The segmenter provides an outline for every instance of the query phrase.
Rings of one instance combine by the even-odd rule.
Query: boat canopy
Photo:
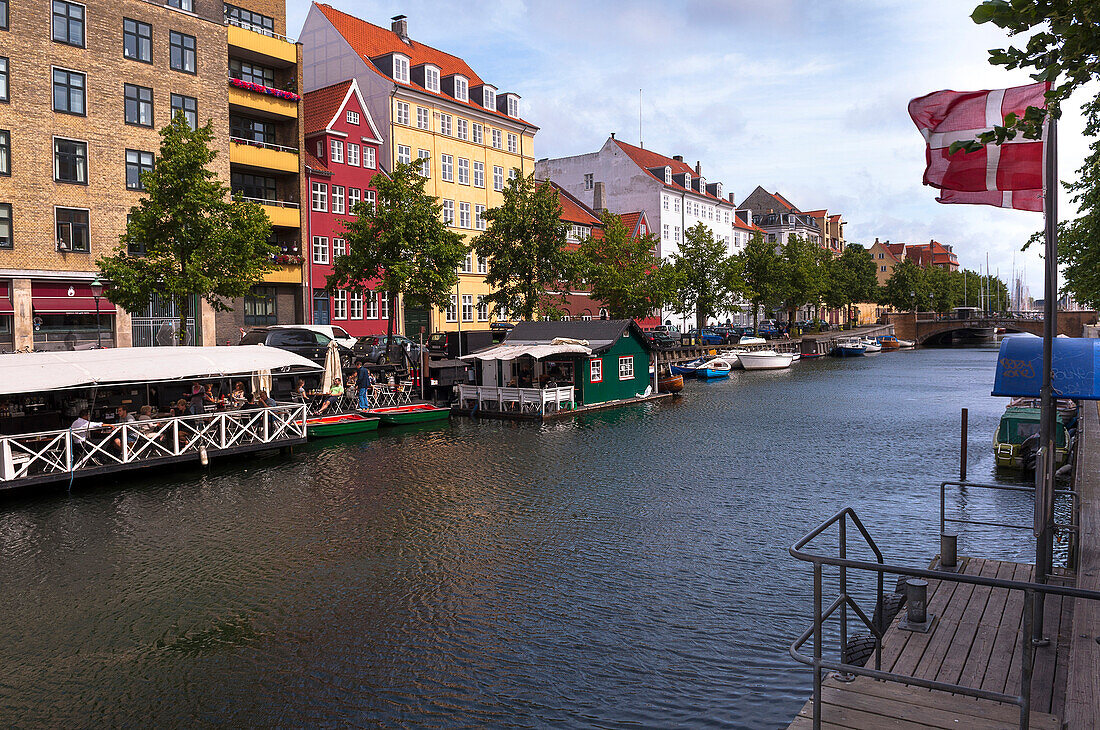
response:
[[[320,366],[294,353],[277,348],[256,345],[224,347],[186,347],[116,348],[93,350],[21,353],[0,355],[0,395],[61,390],[74,388],[208,378],[255,374],[289,369],[319,371]]]
[[[513,360],[521,356],[528,356],[539,359],[554,355],[573,354],[592,355],[592,349],[579,341],[560,338],[548,343],[514,344],[502,343],[468,355],[462,356],[461,360]]]
[[[1100,400],[1100,339],[1059,337],[1052,342],[1052,385],[1054,397],[1089,400]],[[1043,339],[1033,335],[1018,335],[1006,338],[1002,341],[998,357],[993,396],[1023,396],[1040,397],[1043,369]]]

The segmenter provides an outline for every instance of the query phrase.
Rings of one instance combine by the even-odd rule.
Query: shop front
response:
[[[85,349],[98,345],[105,347],[115,347],[115,306],[101,293],[98,298],[94,295],[91,282],[69,281],[31,281],[32,318],[34,351],[45,351]]]
[[[0,353],[14,351],[13,325],[14,311],[11,296],[11,282],[7,280],[0,280]]]

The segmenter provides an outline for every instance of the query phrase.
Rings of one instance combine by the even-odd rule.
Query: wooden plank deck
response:
[[[948,581],[928,580],[928,611],[936,617],[933,628],[926,634],[899,630],[897,619],[888,630],[883,642],[882,670],[1014,695],[1020,691],[1019,657],[1024,593]],[[899,728],[965,728],[969,730],[1017,726],[1020,712],[1017,706],[861,677],[847,684],[831,676],[823,685],[823,727],[856,729]],[[1063,642],[1052,640],[1049,646],[1036,648],[1032,685],[1032,728],[1060,728],[1066,689],[1068,653]],[[1033,566],[971,557],[964,564],[965,574],[1026,581],[1032,580]],[[1072,625],[1073,601],[1048,596],[1045,608],[1047,636],[1058,637]],[[812,727],[812,698],[790,726],[793,730]]]

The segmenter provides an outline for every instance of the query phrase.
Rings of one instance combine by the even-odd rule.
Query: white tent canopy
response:
[[[254,345],[226,347],[181,347],[117,348],[96,350],[22,353],[0,355],[0,395],[41,392],[72,388],[244,375],[290,368],[317,371],[323,368],[305,358],[283,349]]]
[[[570,354],[578,354],[591,355],[592,350],[584,344],[580,344],[575,341],[567,342],[560,342],[556,340],[548,344],[512,344],[504,343],[462,357],[463,360],[513,360],[521,356],[530,356],[537,360],[553,355]]]

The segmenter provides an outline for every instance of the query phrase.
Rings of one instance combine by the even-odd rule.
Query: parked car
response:
[[[368,335],[358,339],[352,349],[352,353],[355,359],[361,359],[374,364],[379,364],[395,359],[391,351],[389,358],[385,358],[388,350],[386,335]],[[418,342],[414,341],[403,335],[392,335],[393,349],[399,348],[407,355],[409,360],[415,363],[419,362],[425,350]]]
[[[343,328],[333,325],[284,324],[280,325],[272,325],[271,328],[276,329],[290,329],[307,330],[325,335],[329,339],[334,339],[343,347],[349,350],[353,348],[357,338],[349,334]]]
[[[667,349],[678,346],[680,342],[679,338],[672,335],[670,332],[656,329],[644,330],[643,335],[649,344],[656,349]]]
[[[694,328],[686,333],[685,338],[694,341],[698,340],[704,345],[716,345],[725,344],[727,338],[723,334],[709,328],[704,328],[701,332]]]
[[[304,328],[271,326],[254,328],[243,335],[239,343],[241,345],[262,345],[279,348],[292,352],[322,365],[325,361],[328,347],[332,339],[323,333]]]

